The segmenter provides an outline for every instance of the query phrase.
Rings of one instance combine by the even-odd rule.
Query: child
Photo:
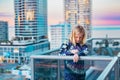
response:
[[[69,39],[69,42],[65,44],[62,44],[60,51],[60,54],[65,55],[73,56],[73,60],[66,60],[65,63],[65,80],[85,80],[85,72],[84,65],[84,61],[79,60],[79,56],[84,56],[88,53],[87,50],[87,45],[85,45],[85,34],[86,36],[84,28],[81,26],[79,25],[77,26],[73,29]]]

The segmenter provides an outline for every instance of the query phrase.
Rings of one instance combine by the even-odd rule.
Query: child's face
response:
[[[76,33],[75,36],[75,41],[76,43],[80,43],[83,39],[83,33]]]

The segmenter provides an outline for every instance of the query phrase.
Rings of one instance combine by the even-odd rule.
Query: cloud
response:
[[[110,12],[112,13],[100,13],[93,16],[92,17],[92,24],[95,25],[120,25],[120,13]]]
[[[92,25],[96,26],[101,25],[120,25],[120,20],[93,20],[92,23]]]
[[[112,14],[114,15],[107,15],[100,17],[100,19],[107,20],[120,20],[120,15],[116,15]]]
[[[110,20],[108,19],[115,20],[120,20],[120,12],[118,13],[114,12],[110,12],[108,13],[102,13],[96,14],[92,16],[94,19],[99,19]]]
[[[1,11],[0,16],[1,17],[14,17],[14,15],[12,14],[6,13],[2,13]]]

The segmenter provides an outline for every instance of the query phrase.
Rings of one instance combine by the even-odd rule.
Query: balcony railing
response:
[[[90,55],[96,55],[97,52],[97,55],[104,55],[111,56],[115,56],[119,53],[117,52],[120,52],[120,38],[111,38],[105,37],[107,38],[92,38],[87,40],[87,42],[89,49]]]
[[[97,79],[98,80],[119,80],[120,79],[119,76],[119,68],[118,57],[114,57],[104,70],[101,74]]]
[[[67,60],[71,60],[74,58],[71,56],[66,56],[50,55],[33,55],[32,57],[31,55],[32,69],[32,80],[40,80],[38,79],[43,80],[64,80],[64,61]],[[120,79],[119,76],[119,56],[114,57],[106,56],[82,56],[81,55],[80,60],[84,60],[85,62],[86,76],[86,80],[91,80],[89,79],[96,80],[118,80]]]
[[[86,76],[86,80],[120,80],[120,72],[119,66],[120,62],[120,54],[117,53],[120,52],[120,38],[109,38],[105,37],[107,38],[94,38],[87,40],[87,41],[89,52],[90,53],[89,56],[80,56],[80,60],[84,60],[85,64]],[[67,60],[71,60],[74,58],[71,56],[62,56],[58,55],[59,53],[59,49],[54,49],[56,50],[51,50],[44,52],[39,52],[36,54],[31,56],[32,72],[32,80],[64,80],[64,62]]]

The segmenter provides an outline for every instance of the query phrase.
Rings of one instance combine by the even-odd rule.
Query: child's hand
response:
[[[74,54],[73,58],[73,62],[78,62],[79,58],[78,54]]]
[[[87,48],[83,51],[85,53],[83,54],[88,54],[88,52]]]
[[[78,50],[76,49],[71,50],[69,51],[74,54],[78,54]]]

